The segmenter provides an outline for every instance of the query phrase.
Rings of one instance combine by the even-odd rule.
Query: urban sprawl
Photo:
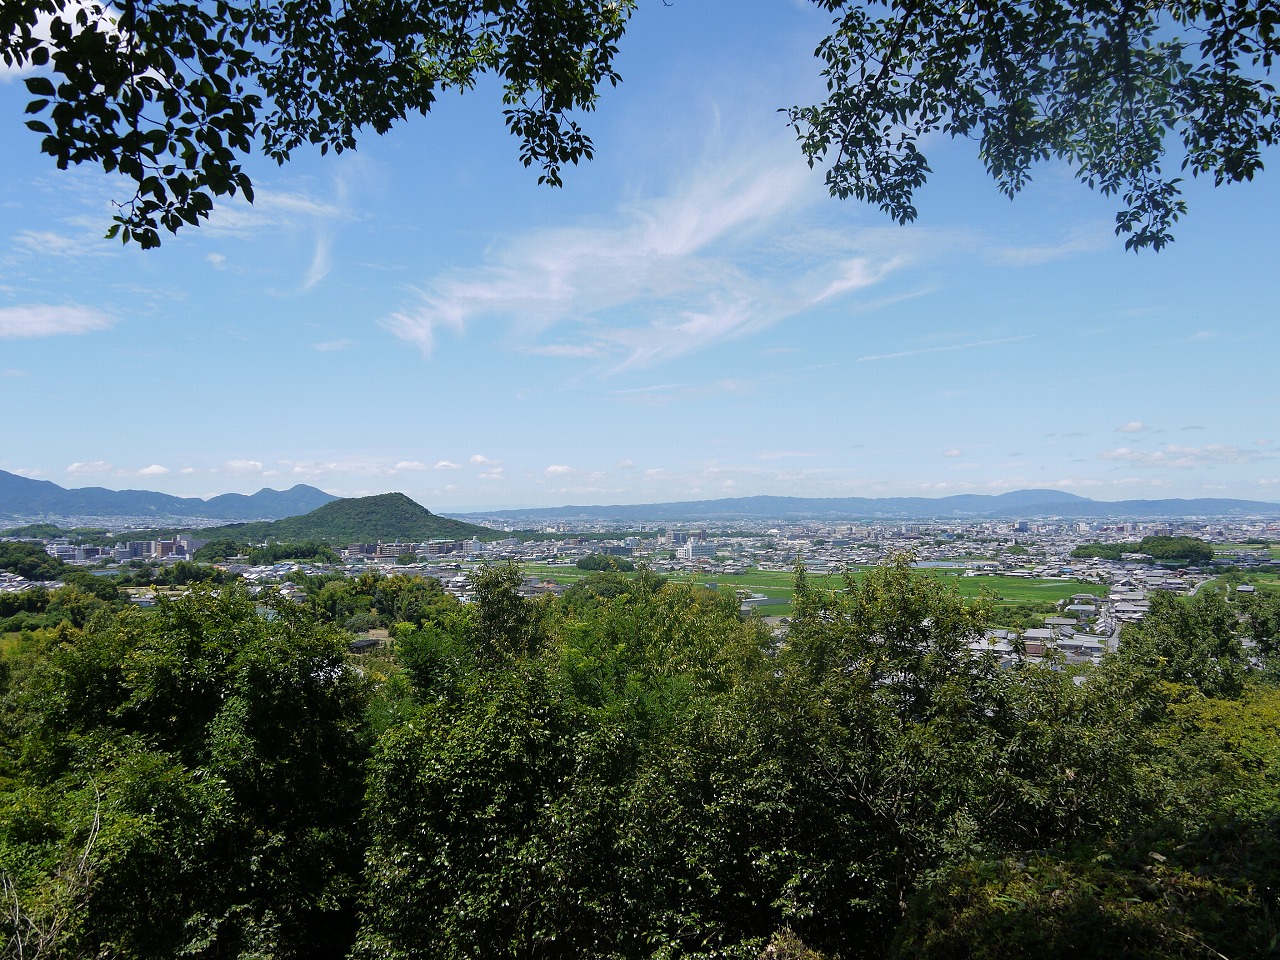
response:
[[[1228,567],[1247,571],[1271,566],[1270,554],[1255,547],[1260,542],[1280,540],[1280,520],[1199,519],[1157,522],[1076,522],[1057,520],[926,522],[743,521],[713,524],[614,525],[602,521],[545,525],[534,539],[513,535],[497,540],[436,540],[424,543],[353,543],[339,550],[339,564],[292,561],[257,566],[231,560],[217,565],[256,589],[273,588],[288,598],[303,599],[297,575],[359,575],[369,572],[433,577],[463,602],[471,600],[471,572],[482,564],[513,562],[526,571],[522,591],[527,596],[562,592],[567,585],[556,578],[555,567],[572,568],[582,558],[598,554],[632,561],[662,575],[691,578],[715,587],[734,587],[734,579],[758,571],[788,572],[801,565],[811,574],[837,574],[845,570],[880,563],[907,551],[919,566],[966,577],[1001,576],[1040,581],[1081,581],[1081,591],[1060,602],[1042,626],[1019,630],[993,629],[974,646],[1008,658],[1057,656],[1068,662],[1089,663],[1117,647],[1122,626],[1142,619],[1156,590],[1188,595]],[[141,563],[170,564],[190,559],[206,541],[190,533],[152,541],[125,541],[109,547],[79,545],[64,537],[42,541],[49,555],[107,576]],[[1158,564],[1139,554],[1124,554],[1119,561],[1073,558],[1070,553],[1082,543],[1129,543],[1147,536],[1191,536],[1216,545],[1214,562],[1200,566],[1181,567]],[[0,571],[0,592],[58,588],[58,582],[37,583]],[[743,613],[779,603],[777,598],[739,588]],[[131,601],[144,607],[156,602],[152,588],[132,588]],[[90,526],[96,517],[63,518],[68,525]],[[777,632],[785,633],[786,617],[772,617]],[[1235,590],[1252,591],[1254,587],[1238,583]]]

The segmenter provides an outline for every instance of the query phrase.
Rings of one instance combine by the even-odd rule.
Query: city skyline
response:
[[[1191,181],[1175,244],[1160,253],[1127,254],[1112,228],[1115,206],[1049,163],[1012,203],[986,178],[972,142],[929,141],[932,175],[915,224],[900,228],[871,207],[826,196],[821,171],[808,169],[778,108],[819,98],[822,84],[812,53],[828,22],[811,3],[706,2],[640,9],[619,50],[622,80],[581,123],[595,141],[595,159],[565,172],[563,190],[538,187],[502,126],[499,93],[491,82],[337,158],[301,153],[287,166],[253,162],[257,204],[230,203],[149,253],[101,239],[124,182],[87,170],[58,171],[21,124],[27,95],[17,77],[0,70],[0,115],[10,131],[0,150],[10,188],[0,206],[0,401],[9,420],[0,469],[73,487],[135,488],[199,497],[307,483],[343,497],[399,490],[436,512],[751,496],[935,496],[1049,487],[1101,500],[1205,496],[1280,501],[1272,252],[1277,240],[1274,178],[1225,189]]]

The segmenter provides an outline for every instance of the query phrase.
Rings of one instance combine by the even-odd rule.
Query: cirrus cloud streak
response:
[[[1148,451],[1125,447],[1104,451],[1098,454],[1100,459],[1124,462],[1143,468],[1174,468],[1183,469],[1209,466],[1249,464],[1272,458],[1268,455],[1257,451],[1246,450],[1237,446],[1224,444],[1211,444],[1200,447],[1191,447],[1169,444],[1160,450]]]
[[[880,282],[906,260],[901,251],[885,251],[854,239],[834,244],[806,225],[804,212],[825,199],[810,173],[788,156],[785,161],[756,156],[711,169],[666,194],[635,202],[617,211],[612,226],[583,225],[535,230],[491,248],[483,264],[439,272],[417,290],[419,301],[381,320],[384,329],[431,355],[443,330],[459,334],[476,322],[496,320],[510,324],[523,354],[556,358],[597,359],[611,371],[656,365],[765,328],[818,305],[844,299]],[[806,269],[795,271],[796,250],[805,250]],[[552,342],[532,342],[554,328]]]
[[[0,339],[31,339],[59,335],[82,334],[109,328],[114,324],[112,318],[103,312],[94,308],[76,305],[56,306],[35,304],[0,308]]]

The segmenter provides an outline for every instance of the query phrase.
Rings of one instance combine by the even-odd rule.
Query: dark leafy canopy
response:
[[[1216,185],[1250,179],[1262,168],[1262,148],[1276,142],[1277,98],[1269,77],[1280,42],[1276,32],[1280,9],[1262,0],[1155,0],[1141,4],[1127,0],[965,0],[816,0],[837,15],[834,32],[818,46],[829,94],[823,103],[788,111],[809,162],[828,165],[827,184],[834,195],[873,202],[901,223],[915,219],[914,193],[931,172],[919,140],[936,131],[977,139],[985,166],[1010,197],[1024,187],[1034,163],[1053,157],[1064,159],[1088,186],[1123,198],[1115,223],[1128,248],[1161,248],[1172,239],[1171,226],[1185,210],[1179,182],[1162,168],[1167,147],[1180,141],[1183,171],[1212,176]]]
[[[981,648],[986,601],[972,606],[903,557],[827,591],[798,578],[794,620],[785,639],[740,612],[732,594],[640,574],[595,573],[558,597],[524,598],[518,569],[502,565],[476,571],[473,603],[462,604],[424,578],[362,576],[352,581],[307,580],[311,610],[234,586],[184,597],[0,639],[0,957],[427,958],[761,959],[1271,957],[1280,938],[1280,687],[1240,674],[1242,630],[1269,660],[1278,644],[1276,596],[1157,597],[1141,634],[1124,633],[1120,651],[1083,674],[1023,662],[1004,667]],[[345,657],[346,637],[319,620],[340,621],[354,609],[391,618],[395,659]]]
[[[154,248],[161,229],[173,232],[210,214],[215,197],[254,192],[240,161],[256,146],[281,164],[304,143],[338,151],[352,148],[364,127],[382,133],[411,114],[425,114],[444,90],[469,88],[486,72],[501,77],[507,126],[520,138],[522,163],[540,168],[540,181],[558,185],[563,164],[592,156],[592,143],[569,114],[593,108],[599,86],[619,80],[611,64],[632,0],[446,0],[428,5],[407,0],[355,0],[337,5],[325,0],[126,0],[117,8],[76,0],[7,0],[0,9],[0,54],[8,65],[41,67],[42,74],[28,79],[30,128],[44,136],[40,147],[62,167],[96,162],[134,181],[136,194],[119,208],[110,234]],[[49,42],[40,38],[40,22],[49,23]]]
[[[133,610],[95,619],[86,630],[58,628],[49,647],[17,671],[0,659],[0,869],[8,902],[0,921],[0,956],[233,957],[340,958],[353,932],[351,913],[361,860],[362,770],[368,746],[363,729],[367,684],[344,661],[345,636],[315,623],[302,609],[282,602],[263,617],[246,592],[230,587],[217,594],[199,590],[146,614]]]
[[[426,114],[442,91],[471,88],[483,73],[501,77],[507,126],[519,139],[521,161],[540,170],[539,181],[559,185],[562,167],[592,155],[592,144],[571,114],[593,109],[600,86],[620,80],[612,61],[635,0],[351,0],[124,0],[118,13],[90,0],[7,0],[0,8],[0,54],[6,63],[45,71],[29,79],[31,127],[61,168],[88,161],[125,175],[137,192],[119,207],[111,234],[154,248],[161,234],[208,216],[216,197],[253,192],[241,161],[256,146],[281,164],[304,143],[338,151],[355,147],[360,130],[384,131],[412,114]],[[931,170],[918,142],[935,130],[977,139],[985,166],[1008,195],[1020,191],[1036,161],[1062,157],[1089,186],[1123,198],[1115,226],[1130,248],[1162,248],[1184,208],[1178,178],[1162,170],[1167,147],[1180,141],[1181,168],[1221,184],[1251,179],[1262,167],[1262,149],[1277,139],[1277,99],[1269,78],[1276,47],[1277,8],[1264,0],[1159,0],[1145,4],[1093,0],[813,0],[837,16],[832,34],[816,50],[829,86],[825,102],[787,111],[810,163],[826,165],[830,192],[875,203],[901,223],[915,218],[914,194]],[[43,43],[36,24],[51,17],[50,40]]]

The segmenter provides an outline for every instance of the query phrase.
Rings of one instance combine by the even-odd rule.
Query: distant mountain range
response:
[[[750,520],[908,520],[985,518],[1156,519],[1191,517],[1280,517],[1280,503],[1220,498],[1100,501],[1052,489],[1030,489],[995,495],[964,494],[946,497],[818,498],[763,496],[631,505],[573,506],[467,513],[467,520],[507,525],[560,521],[679,522]],[[433,514],[400,493],[344,501],[303,483],[281,492],[267,487],[252,495],[226,494],[205,500],[137,490],[115,491],[99,487],[67,489],[48,481],[31,479],[0,470],[0,518],[64,516],[124,517],[189,518],[231,522],[272,521],[302,517],[336,501],[350,505],[334,516],[330,534],[272,532],[266,535],[280,540],[313,537],[333,540],[422,540],[435,538],[482,536],[493,531]],[[377,523],[366,529],[336,518],[346,512]]]
[[[115,491],[99,487],[67,489],[49,481],[31,479],[0,470],[0,516],[17,517],[69,516],[191,518],[231,521],[268,520],[305,514],[338,498],[314,487],[300,483],[285,491],[265,488],[252,495],[224,494],[207,500],[179,497],[149,491],[131,490]]]
[[[1280,517],[1280,503],[1218,498],[1100,501],[1050,489],[1031,489],[992,495],[965,494],[939,498],[907,497],[879,498],[808,498],[763,496],[636,505],[576,506],[470,513],[466,517],[475,521],[510,524],[545,521],[606,520],[629,522],[681,522],[751,520],[867,520],[1040,519],[1054,517],[1069,519],[1162,519],[1241,516]]]
[[[228,538],[253,542],[266,541],[290,542],[316,540],[342,545],[358,542],[423,542],[435,539],[468,539],[472,537],[493,537],[497,532],[485,527],[437,516],[401,493],[389,493],[369,497],[334,500],[303,516],[295,516],[271,522],[257,522],[199,530],[200,539]]]

